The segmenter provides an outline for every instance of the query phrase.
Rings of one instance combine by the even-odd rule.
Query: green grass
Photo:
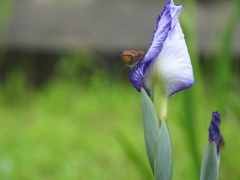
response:
[[[31,91],[22,94],[22,86],[14,87],[15,92],[4,96],[5,90],[14,85],[10,83],[1,89],[1,115],[0,124],[1,128],[0,137],[0,179],[141,179],[141,174],[136,166],[126,157],[117,137],[117,133],[120,132],[125,135],[130,142],[137,142],[137,148],[140,154],[144,154],[143,158],[147,162],[144,149],[140,108],[140,100],[138,94],[129,86],[123,85],[120,83],[110,83],[100,75],[95,75],[101,78],[92,77],[89,84],[81,84],[81,78],[79,82],[71,81],[64,81],[56,80],[39,92]],[[21,84],[23,82],[20,77],[16,82]],[[16,93],[14,98],[10,99],[14,93]]]
[[[7,83],[1,87],[0,112],[1,116],[0,121],[0,179],[152,179],[151,170],[148,162],[144,144],[141,110],[140,94],[133,88],[131,84],[120,81],[110,81],[106,74],[99,71],[94,74],[85,81],[80,78],[56,78],[39,90],[33,90],[25,86],[24,76],[19,72],[10,76]],[[213,95],[198,91],[197,85],[193,87],[170,98],[169,111],[169,127],[173,144],[174,160],[173,179],[198,179],[200,163],[207,144],[208,129],[212,111],[216,110]],[[220,112],[222,116],[222,124],[221,129],[226,141],[226,146],[221,153],[221,164],[220,179],[236,179],[240,177],[238,170],[240,159],[238,151],[240,145],[239,116],[236,112],[240,104],[236,100],[231,106],[231,101],[223,105],[224,113]],[[226,96],[233,99],[240,98],[233,88]]]

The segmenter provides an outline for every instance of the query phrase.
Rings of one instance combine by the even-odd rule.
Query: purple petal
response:
[[[134,73],[132,72],[130,76],[130,80],[135,88],[140,92],[140,88],[143,87],[144,87],[143,84],[143,79],[144,75],[143,74],[145,66],[146,68],[145,64],[142,64],[138,66],[134,71]]]
[[[212,141],[216,143],[217,147],[217,153],[219,152],[219,148],[222,140],[222,137],[220,133],[220,114],[217,112],[213,112],[212,114],[212,118],[208,131],[209,129],[209,135],[208,139],[211,143]]]
[[[139,92],[141,87],[143,87],[151,94],[151,86],[148,85],[153,82],[147,82],[148,80],[151,81],[152,77],[147,77],[149,73],[145,73],[155,70],[163,81],[168,96],[173,94],[179,91],[187,88],[193,85],[194,81],[191,63],[190,59],[184,38],[178,19],[181,9],[181,5],[175,5],[171,0],[167,0],[163,10],[160,16],[158,16],[157,21],[156,28],[153,34],[149,49],[142,61],[135,70],[134,69],[130,75],[130,81]],[[153,67],[153,63],[157,64],[163,67],[159,69],[149,68]],[[163,50],[165,55],[161,55]]]
[[[142,61],[142,63],[146,63],[146,62],[150,61],[156,57],[160,52],[162,50],[163,44],[167,37],[171,27],[171,23],[172,19],[170,7],[171,3],[172,3],[171,0],[167,0],[163,10],[161,13],[162,14],[158,16],[156,20],[156,27],[153,34],[149,49]]]
[[[172,3],[171,0],[167,0],[163,10],[156,20],[156,27],[153,34],[149,49],[142,61],[135,70],[132,71],[130,75],[130,80],[136,89],[137,89],[139,92],[141,87],[144,87],[143,80],[144,74],[146,69],[149,64],[149,63],[146,62],[153,60],[160,52],[162,48],[164,42],[168,35],[169,29],[170,31],[172,16],[171,18],[170,4]]]

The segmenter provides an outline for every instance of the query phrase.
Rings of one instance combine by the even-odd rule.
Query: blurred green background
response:
[[[123,66],[118,56],[124,48],[114,52],[100,52],[87,47],[73,52],[57,51],[43,51],[37,49],[12,47],[2,42],[0,54],[0,179],[83,179],[153,179],[145,150],[141,114],[141,103],[140,94],[133,88],[128,79],[129,69],[120,70]],[[211,43],[205,52],[200,52],[198,45],[196,12],[197,4],[194,0],[175,1],[184,5],[180,18],[194,69],[195,82],[194,86],[169,98],[169,124],[173,145],[174,160],[173,179],[183,179],[188,180],[199,179],[201,160],[208,142],[208,127],[210,123],[212,111],[219,111],[221,115],[221,131],[226,142],[225,148],[221,152],[221,165],[219,179],[240,179],[239,169],[240,165],[239,151],[240,147],[240,61],[239,54],[233,53],[234,33],[239,26],[240,9],[239,0],[231,1],[235,7],[228,19],[224,21],[224,30],[220,36],[216,50],[212,51]],[[2,0],[0,7],[0,32],[3,39],[8,31],[8,27],[13,17],[16,1],[10,0]],[[58,0],[49,2],[58,5],[62,3],[72,3],[77,1]],[[155,23],[155,17],[148,18]],[[223,2],[215,0],[215,4]],[[154,26],[149,28],[154,30]]]

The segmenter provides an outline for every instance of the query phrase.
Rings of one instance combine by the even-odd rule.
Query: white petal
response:
[[[165,42],[164,42],[162,51],[158,55],[151,63],[145,73],[144,78],[144,84],[148,89],[152,89],[154,81],[153,82],[153,77],[157,77],[157,79],[162,81],[165,89],[166,95],[169,96],[175,93],[184,89],[188,88],[194,84],[194,80],[192,68],[188,51],[182,31],[178,19],[175,19],[172,24],[173,25]]]

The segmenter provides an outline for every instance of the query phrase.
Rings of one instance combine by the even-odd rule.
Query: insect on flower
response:
[[[220,150],[224,148],[225,144],[225,141],[222,135],[220,137],[220,142],[219,146]]]
[[[123,68],[126,66],[131,68],[131,69],[137,66],[138,64],[143,58],[145,54],[143,51],[138,51],[138,52],[134,50],[124,50],[122,54],[120,55],[122,60],[125,64],[125,66]]]

